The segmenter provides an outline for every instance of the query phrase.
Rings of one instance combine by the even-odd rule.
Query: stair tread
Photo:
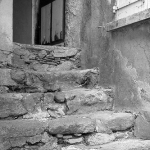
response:
[[[108,129],[114,131],[120,130],[119,131],[128,129],[128,128],[132,127],[132,126],[134,122],[134,117],[132,114],[128,113],[116,113],[108,111],[105,112],[103,111],[100,112],[93,113],[89,114],[81,115],[76,115],[66,116],[62,118],[53,119],[53,120],[46,118],[27,119],[7,120],[0,120],[0,137],[8,137],[29,136],[34,136],[32,135],[26,135],[32,133],[31,131],[39,132],[41,133],[41,130],[48,130],[52,135],[57,134],[67,134],[86,133],[90,133],[95,131],[96,130],[101,133],[102,129],[98,131],[98,129],[103,127],[104,132],[104,127],[107,131]],[[5,132],[3,132],[3,131],[5,127]]]
[[[96,146],[91,146],[77,145],[73,145],[66,147],[62,148],[62,150],[146,150],[150,149],[150,140],[133,139],[125,139],[127,140],[123,140],[112,142],[107,144]]]
[[[91,86],[94,86],[98,81],[98,77],[99,71],[95,69],[77,70],[63,71],[45,72],[30,71],[24,70],[26,71],[21,70],[7,69],[0,69],[0,85],[3,86],[17,86],[18,84],[22,85],[26,85],[32,87],[32,86],[38,89],[41,88],[49,88],[49,83],[50,85],[54,85],[54,84],[59,86],[63,89],[69,89],[73,87],[77,87],[80,85],[91,84]]]

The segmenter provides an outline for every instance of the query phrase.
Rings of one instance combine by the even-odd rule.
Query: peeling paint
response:
[[[118,53],[118,58],[119,62],[121,65],[122,70],[126,71],[124,72],[127,73],[131,78],[132,76],[132,78],[135,82],[138,78],[138,75],[136,70],[137,69],[133,67],[131,63],[129,66],[128,59],[126,57],[122,57],[124,56],[120,53],[122,52],[118,50],[114,50]]]

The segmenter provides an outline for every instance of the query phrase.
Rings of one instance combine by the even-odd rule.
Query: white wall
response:
[[[13,0],[0,0],[0,49],[7,50],[7,51],[11,50],[12,39],[13,27],[12,28],[13,24],[13,20],[12,22],[13,16],[12,18],[13,14]]]

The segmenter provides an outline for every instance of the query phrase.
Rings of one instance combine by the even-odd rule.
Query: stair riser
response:
[[[67,139],[67,138],[66,134],[70,140],[63,140],[65,141],[76,142],[80,142],[86,144],[84,140],[83,141],[84,138],[87,142],[91,143],[94,138],[99,137],[99,138],[103,137],[107,138],[106,142],[109,141],[109,142],[114,140],[118,137],[116,134],[112,134],[112,132],[108,133],[110,134],[105,133],[99,134],[93,132],[95,132],[98,127],[95,123],[97,120],[101,120],[105,126],[105,128],[111,131],[115,130],[120,132],[122,130],[126,130],[132,127],[134,123],[134,116],[128,113],[129,114],[123,113],[114,113],[106,112],[108,113],[100,112],[96,113],[98,114],[82,115],[74,116],[70,116],[63,118],[52,120],[19,120],[14,120],[0,121],[0,143],[3,150],[6,150],[12,147],[22,147],[29,144],[29,147],[33,145],[34,144],[38,149],[42,140],[46,144],[43,146],[46,146],[50,141],[53,142],[59,140]],[[79,137],[74,140],[72,139],[75,135],[79,134]],[[61,138],[57,138],[58,134],[62,134]],[[101,142],[103,141],[105,143],[104,139],[102,139]],[[90,134],[90,133],[94,133],[94,134]],[[57,145],[57,143],[54,144]],[[52,147],[52,142],[51,145]]]
[[[26,92],[34,92],[38,92],[55,91],[54,86],[59,88],[63,90],[66,90],[71,89],[75,87],[83,86],[88,87],[93,87],[98,84],[98,79],[99,73],[97,70],[93,70],[77,71],[62,71],[46,73],[46,72],[40,73],[42,72],[31,72],[16,70],[4,69],[0,69],[0,85],[2,86],[6,86],[19,87],[19,85],[22,85],[22,90],[26,90],[22,92]],[[31,90],[32,88],[33,90],[33,91]]]
[[[92,90],[78,89],[77,90],[67,91],[52,93],[12,93],[0,94],[0,118],[2,119],[6,119],[27,118],[25,119],[34,118],[60,118],[66,116],[64,115],[79,114],[85,114],[102,110],[112,110],[113,104],[113,98],[102,90],[98,90],[94,89]]]
[[[49,46],[41,46],[35,45],[37,46],[32,45],[28,45],[14,44],[14,52],[12,60],[13,63],[12,64],[17,67],[29,69],[37,71],[50,71],[52,67],[55,67],[57,69],[64,70],[62,69],[69,70],[75,68],[80,68],[81,66],[80,53],[80,49],[63,47]],[[62,66],[61,64],[65,63],[63,62],[69,62],[66,64],[68,64],[67,66],[65,65]]]

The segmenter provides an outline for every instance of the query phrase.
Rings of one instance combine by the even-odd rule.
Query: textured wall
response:
[[[11,51],[12,37],[12,10],[13,0],[0,0],[0,49],[3,50],[4,50],[4,52],[0,51],[0,61],[9,61],[10,63],[10,57],[12,57],[8,54],[10,54],[9,51]]]
[[[114,81],[114,83],[116,86],[116,94],[117,98],[115,102],[115,107],[118,109],[122,109],[137,110],[141,109],[145,110],[149,110],[150,106],[149,99],[150,101],[150,73],[149,75],[150,69],[150,41],[149,43],[150,35],[150,22],[148,19],[148,21],[128,26],[118,30],[112,33],[113,45],[113,49],[112,53],[114,57],[114,72],[112,72]]]
[[[109,1],[101,0],[71,0],[67,0],[66,3],[66,42],[65,40],[66,46],[74,47],[78,47],[82,48],[82,64],[83,68],[100,67],[100,70],[103,69],[107,70],[105,65],[101,65],[102,62],[105,63],[105,58],[107,57],[109,48],[110,39],[109,35],[105,30],[105,28],[98,28],[98,26],[103,26],[108,22],[112,20],[113,14],[112,12],[113,0],[107,0]],[[104,75],[101,72],[101,74],[102,79]]]
[[[82,13],[83,9],[83,4],[84,0],[66,0],[66,6],[65,13],[66,17],[65,24],[65,45],[69,47],[80,47],[81,37],[80,38],[81,27],[82,17],[83,11]]]

